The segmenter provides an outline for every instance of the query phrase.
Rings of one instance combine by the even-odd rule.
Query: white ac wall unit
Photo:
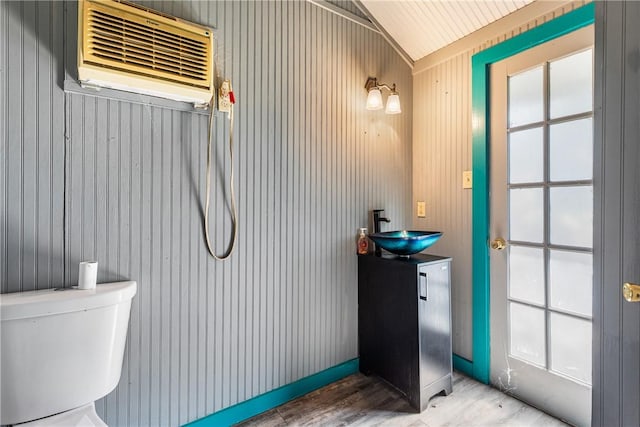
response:
[[[132,3],[115,0],[80,0],[78,14],[78,76],[83,86],[112,88],[193,103],[200,107],[209,104],[214,93],[213,32],[210,28],[191,23]]]

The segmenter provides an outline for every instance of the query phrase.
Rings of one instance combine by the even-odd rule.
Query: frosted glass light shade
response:
[[[380,89],[374,88],[369,91],[368,94],[366,108],[368,110],[378,110],[383,108],[382,96]]]
[[[397,94],[392,94],[388,96],[385,113],[388,114],[397,114],[401,113],[401,108],[400,104],[399,95]]]

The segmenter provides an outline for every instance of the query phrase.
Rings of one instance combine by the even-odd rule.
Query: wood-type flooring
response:
[[[366,376],[359,373],[345,378],[280,406],[239,424],[244,427],[307,426],[360,426],[435,427],[511,426],[560,427],[566,424],[530,406],[491,387],[480,383],[458,372],[454,372],[453,393],[448,396],[437,396],[431,399],[429,407],[421,413],[416,413],[398,391],[375,376]]]

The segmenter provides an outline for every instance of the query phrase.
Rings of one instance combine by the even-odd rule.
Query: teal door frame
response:
[[[472,58],[472,165],[473,175],[472,204],[472,233],[473,321],[473,362],[461,360],[473,377],[481,382],[488,383],[490,378],[490,276],[488,242],[490,238],[489,231],[489,122],[489,66],[493,63],[497,62],[526,50],[592,24],[595,19],[595,3],[590,3],[476,54]]]

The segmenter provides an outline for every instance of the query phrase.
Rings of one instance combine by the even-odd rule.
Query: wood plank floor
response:
[[[452,395],[446,396],[438,396],[431,399],[429,407],[421,413],[416,413],[395,389],[373,375],[369,377],[359,373],[345,378],[255,417],[238,425],[245,427],[254,426],[395,426],[401,427],[512,426],[566,426],[566,424],[493,388],[477,382],[455,371]]]

